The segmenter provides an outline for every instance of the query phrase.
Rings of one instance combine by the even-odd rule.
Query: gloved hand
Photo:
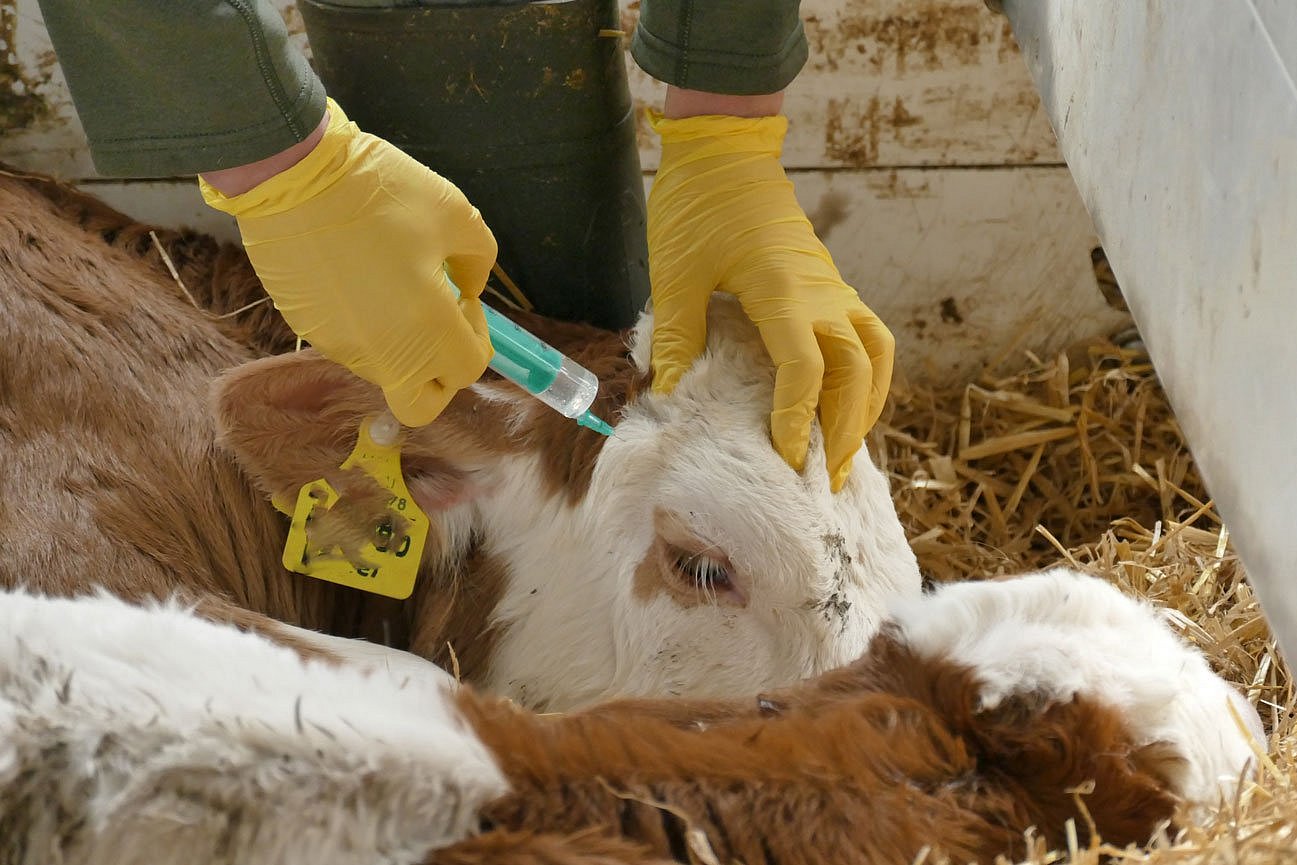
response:
[[[299,163],[243,193],[230,198],[200,180],[206,203],[237,218],[244,245],[262,284],[292,329],[326,356],[381,387],[392,413],[405,425],[418,426],[434,420],[458,390],[478,380],[493,354],[479,297],[496,257],[497,245],[489,228],[458,188],[384,140],[360,131],[331,100],[328,128],[319,144]],[[443,264],[463,294],[458,297],[448,282]]]
[[[811,425],[818,404],[832,489],[840,490],[850,472],[851,460],[882,411],[893,369],[894,338],[844,281],[800,206],[778,160],[788,120],[781,116],[746,118],[712,115],[669,120],[654,112],[649,119],[662,140],[662,160],[648,198],[649,263],[655,319],[652,347],[655,392],[670,392],[705,346],[708,300],[714,289],[734,294],[757,327],[777,369],[770,431],[777,451],[798,472],[804,467]]]

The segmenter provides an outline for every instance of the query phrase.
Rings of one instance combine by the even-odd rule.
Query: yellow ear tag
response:
[[[403,480],[400,464],[400,451],[396,444],[399,427],[391,416],[367,419],[362,422],[356,446],[340,468],[360,468],[391,493],[386,508],[408,524],[408,534],[397,548],[383,550],[368,541],[361,552],[367,565],[354,566],[337,548],[323,555],[308,555],[307,523],[317,509],[330,510],[338,500],[338,494],[326,480],[319,479],[306,484],[299,491],[282,560],[288,570],[315,578],[397,599],[407,599],[412,593],[429,527],[429,520],[414,502]],[[375,441],[371,431],[390,444],[381,444]]]

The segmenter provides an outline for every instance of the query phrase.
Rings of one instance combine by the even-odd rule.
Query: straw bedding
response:
[[[1243,686],[1258,708],[1271,738],[1258,781],[1245,787],[1236,801],[1222,803],[1212,820],[1172,838],[1159,838],[1150,849],[1115,850],[1104,846],[1060,851],[1035,850],[1031,863],[1112,861],[1162,863],[1272,863],[1297,860],[1297,727],[1292,710],[1292,681],[1182,437],[1172,411],[1137,339],[1122,347],[1104,339],[1046,360],[1029,356],[1015,372],[985,376],[967,387],[938,392],[897,383],[889,411],[872,438],[873,450],[893,483],[895,501],[927,579],[974,579],[1065,563],[1109,578],[1126,591],[1166,607],[1182,634],[1202,649],[1221,675]]]

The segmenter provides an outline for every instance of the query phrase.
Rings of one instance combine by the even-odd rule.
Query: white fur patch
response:
[[[505,782],[486,749],[456,714],[446,677],[380,669],[369,672],[302,662],[295,653],[250,634],[200,620],[173,604],[144,610],[105,596],[67,600],[0,592],[0,826],[0,861],[108,865],[147,862],[151,865],[343,863],[415,863],[431,849],[462,839],[475,829],[479,807],[505,790]]]
[[[894,618],[906,643],[923,654],[943,658],[974,668],[982,682],[981,703],[989,709],[1014,693],[1032,693],[1063,702],[1080,694],[1100,701],[1122,713],[1137,743],[1170,742],[1186,761],[1185,769],[1173,780],[1177,794],[1192,801],[1209,804],[1231,789],[1254,756],[1246,735],[1234,722],[1228,709],[1230,702],[1254,723],[1253,736],[1260,738],[1260,723],[1253,708],[1210,669],[1202,655],[1179,638],[1152,606],[1126,596],[1103,580],[1061,568],[1009,580],[950,584],[920,600],[898,605]]]
[[[340,659],[348,666],[359,671],[380,671],[397,681],[414,680],[426,680],[425,687],[437,687],[454,688],[456,684],[451,674],[441,667],[422,657],[363,639],[345,638],[286,624],[281,622],[276,624],[277,629],[286,633],[303,643],[311,645]]]
[[[860,656],[877,630],[891,601],[920,593],[919,570],[895,512],[886,479],[862,449],[842,493],[830,493],[820,430],[814,428],[805,471],[797,474],[778,456],[770,441],[769,420],[773,397],[773,368],[757,331],[731,296],[717,294],[710,305],[708,347],[668,397],[644,392],[615,420],[617,432],[603,445],[588,493],[577,506],[556,503],[542,482],[533,457],[507,459],[483,470],[486,493],[475,500],[476,519],[489,554],[507,563],[511,576],[495,616],[501,632],[485,686],[528,706],[559,711],[620,695],[743,696],[824,672]],[[634,592],[636,570],[654,543],[657,511],[665,512],[732,565],[747,602],[742,609],[710,602],[685,607],[663,593],[647,598]],[[652,316],[643,315],[632,337],[631,357],[646,372]]]

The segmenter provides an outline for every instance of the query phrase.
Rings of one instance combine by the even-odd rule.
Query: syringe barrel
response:
[[[599,384],[595,375],[554,348],[487,305],[483,305],[494,353],[490,366],[494,371],[518,385],[552,408],[570,418],[578,418],[589,409],[598,393]]]

